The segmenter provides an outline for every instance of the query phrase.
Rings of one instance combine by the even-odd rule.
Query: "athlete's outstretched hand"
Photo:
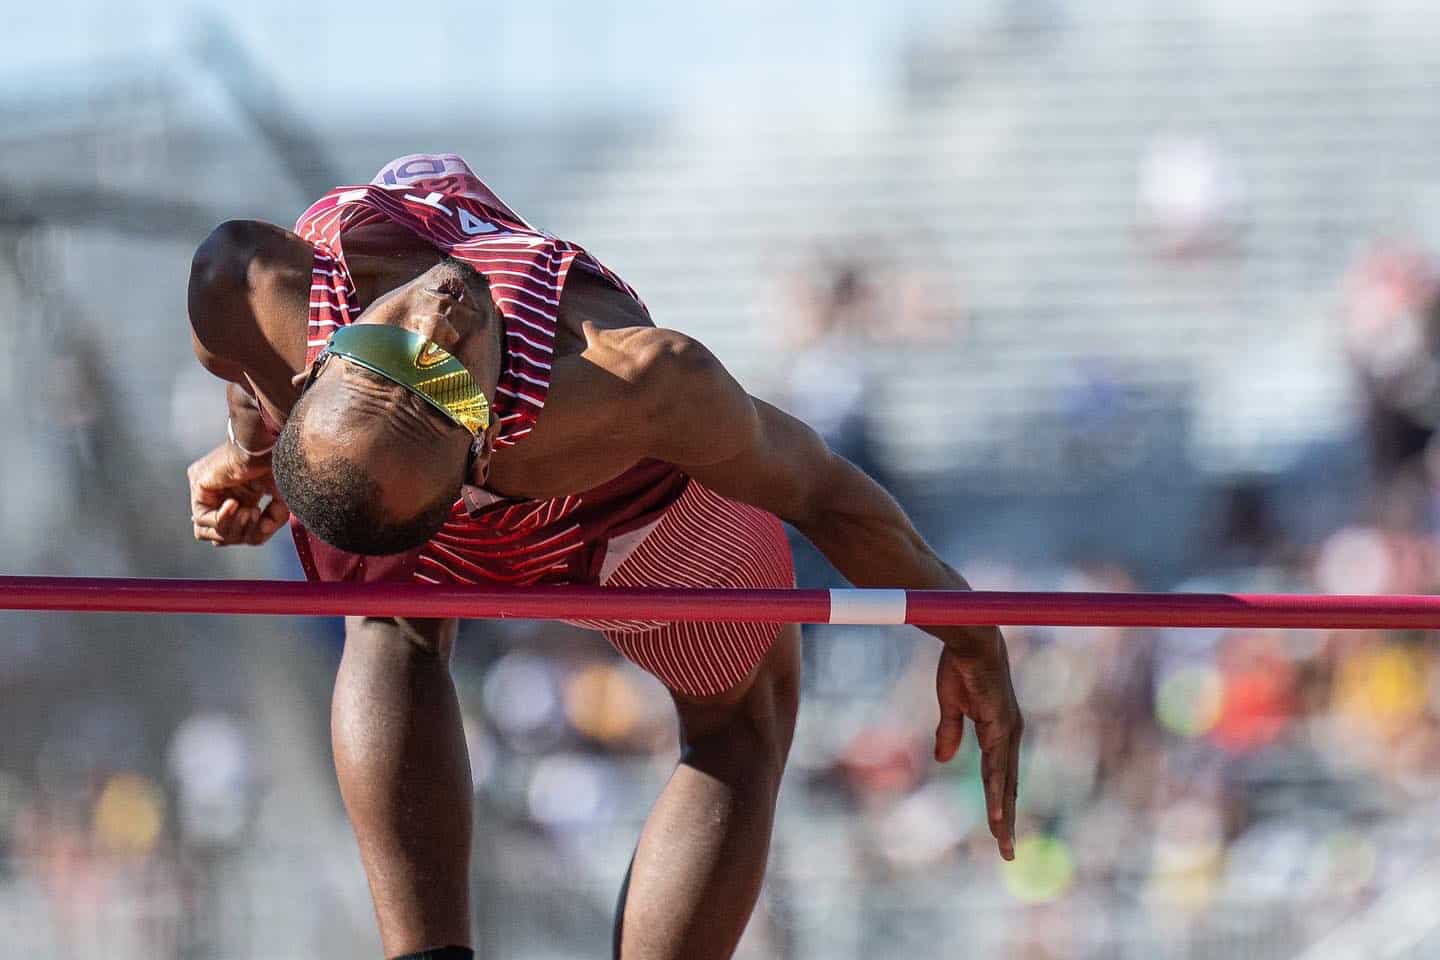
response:
[[[1016,805],[1020,743],[1024,725],[1012,684],[1004,640],[997,628],[956,628],[941,638],[946,642],[939,660],[936,683],[940,714],[935,743],[935,760],[948,763],[960,748],[966,716],[973,722],[981,754],[981,772],[990,829],[1005,860],[1014,859]]]
[[[226,441],[193,463],[187,469],[190,491],[193,530],[196,540],[212,542],[216,547],[243,544],[257,545],[266,542],[289,518],[289,510],[277,494],[272,476],[269,457],[251,458]],[[267,504],[262,502],[267,495],[271,498]]]

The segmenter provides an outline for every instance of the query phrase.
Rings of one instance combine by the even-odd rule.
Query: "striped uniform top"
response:
[[[313,362],[335,330],[360,316],[345,256],[344,235],[348,229],[383,221],[400,224],[448,255],[465,262],[484,275],[503,321],[505,352],[492,409],[500,424],[496,447],[513,446],[530,432],[547,397],[561,295],[569,271],[576,266],[601,277],[643,305],[634,289],[579,246],[557,238],[528,224],[478,179],[459,155],[408,155],[386,165],[367,186],[336,187],[309,207],[296,223],[295,231],[314,247],[306,362]],[[440,533],[421,549],[393,557],[361,557],[336,550],[309,535],[297,519],[291,522],[302,564],[311,579],[413,579],[424,582],[522,585],[597,582],[610,538],[649,525],[683,490],[688,479],[671,465],[646,460],[608,483],[584,493],[538,501],[500,497],[484,489],[466,486]]]

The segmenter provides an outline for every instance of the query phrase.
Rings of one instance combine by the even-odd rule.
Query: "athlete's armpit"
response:
[[[826,508],[826,495],[839,491],[833,480],[839,468],[855,469],[840,459],[809,426],[766,402],[744,395],[750,414],[736,418],[745,425],[742,430],[716,429],[712,435],[719,439],[710,452],[716,459],[705,462],[676,463],[709,488],[725,496],[766,510],[806,531]],[[691,426],[697,447],[703,444],[706,428],[698,421]]]
[[[642,304],[618,287],[608,279],[577,263],[571,268],[564,285],[558,312],[559,329],[557,335],[561,352],[566,352],[567,342],[584,349],[585,338],[584,327],[589,324],[598,330],[618,330],[626,328],[653,328],[654,324]]]

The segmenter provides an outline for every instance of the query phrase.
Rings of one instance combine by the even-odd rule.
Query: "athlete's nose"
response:
[[[441,285],[421,288],[420,295],[412,306],[408,325],[417,332],[447,349],[452,349],[460,338],[451,314],[461,307],[464,295],[463,288],[458,295],[443,289]]]
[[[465,284],[459,277],[448,276],[438,280],[424,288],[427,292],[439,297],[448,298],[458,303],[464,300],[466,295]]]

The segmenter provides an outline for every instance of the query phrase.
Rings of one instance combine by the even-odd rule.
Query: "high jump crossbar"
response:
[[[1211,627],[1440,630],[1440,596],[1036,592],[872,589],[657,589],[568,586],[500,588],[399,583],[312,583],[293,581],[95,578],[5,576],[0,577],[0,610],[126,613],[392,616],[426,618],[771,622],[857,624]]]

